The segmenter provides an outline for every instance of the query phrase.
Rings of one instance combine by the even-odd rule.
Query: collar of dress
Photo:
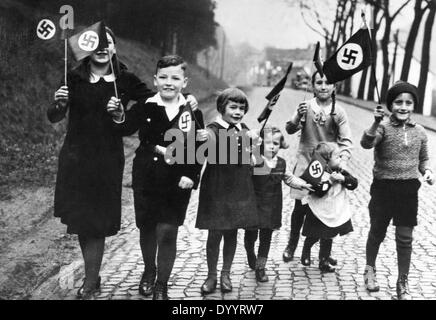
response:
[[[332,105],[331,103],[330,105],[323,107],[319,106],[317,102],[316,103],[316,98],[314,98],[309,101],[310,103],[310,105],[315,114],[322,112],[327,115],[331,113]]]
[[[107,75],[103,75],[103,76],[95,74],[91,72],[90,74],[90,78],[89,79],[90,83],[97,83],[102,78],[107,82],[114,82],[115,80],[115,75],[112,73]]]
[[[228,129],[230,125],[229,123],[222,119],[222,116],[218,116],[215,121],[216,122],[220,125],[226,129]],[[242,127],[240,123],[236,124],[235,127],[241,131],[242,129]]]

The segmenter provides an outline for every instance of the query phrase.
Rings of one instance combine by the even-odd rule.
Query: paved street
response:
[[[295,260],[289,263],[282,262],[282,253],[287,243],[290,226],[290,216],[293,206],[288,187],[284,187],[283,225],[280,230],[274,232],[266,271],[271,281],[257,284],[254,273],[248,266],[243,245],[243,233],[240,229],[238,236],[238,245],[231,276],[234,288],[233,292],[222,295],[218,287],[216,293],[204,298],[217,300],[250,299],[355,299],[372,300],[376,299],[391,300],[395,295],[395,285],[397,276],[395,242],[393,230],[390,226],[385,242],[381,246],[377,262],[378,278],[381,288],[380,292],[368,294],[364,288],[362,275],[365,264],[365,247],[369,224],[367,205],[369,200],[369,188],[372,178],[373,150],[363,150],[359,143],[362,132],[372,121],[372,113],[352,106],[343,104],[349,116],[355,145],[352,161],[349,166],[351,171],[359,180],[358,190],[349,193],[354,211],[353,218],[354,232],[343,237],[337,237],[334,241],[332,254],[339,262],[336,272],[331,274],[321,274],[317,267],[318,263],[318,245],[313,246],[312,255],[312,267],[303,267],[299,261],[302,244],[300,240]],[[98,299],[146,299],[138,294],[137,287],[143,268],[142,259],[138,241],[139,235],[135,225],[132,195],[131,189],[124,188],[131,200],[123,205],[123,213],[126,217],[122,230],[118,235],[107,240],[108,249],[105,254],[101,275],[102,279],[102,292]],[[206,253],[205,247],[208,232],[195,229],[196,210],[198,201],[198,191],[194,191],[192,197],[185,223],[179,232],[177,257],[169,285],[169,295],[171,299],[197,300],[202,299],[200,287],[207,275]],[[409,282],[412,296],[417,299],[436,299],[436,186],[430,187],[425,184],[420,191],[419,224],[415,230],[411,270]],[[269,122],[284,129],[285,123],[304,96],[304,92],[286,89],[283,93]],[[264,97],[269,90],[268,88],[257,88],[250,93],[250,110],[244,122],[251,128],[259,127],[256,119],[265,105]],[[61,279],[59,288],[46,298],[74,299],[77,288],[81,285],[83,274],[75,272],[74,284],[70,278],[70,290],[62,290],[68,280]],[[298,140],[298,135],[285,136],[292,146],[282,154],[288,162],[293,160]],[[430,148],[433,156],[436,157],[436,134],[428,132]],[[84,269],[80,261],[68,267],[63,272]],[[219,269],[222,261],[220,256]],[[313,95],[307,92],[307,97]]]

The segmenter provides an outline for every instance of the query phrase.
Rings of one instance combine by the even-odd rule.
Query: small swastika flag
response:
[[[358,31],[336,51],[337,52],[325,62],[323,67],[323,71],[329,83],[335,83],[349,78],[356,73],[366,68],[371,65],[373,61],[372,46],[369,31],[365,28]]]
[[[68,39],[68,42],[73,54],[76,61],[79,61],[89,56],[94,52],[108,48],[108,39],[107,41],[105,26],[103,21],[100,21],[84,29],[80,32],[74,35]]]
[[[323,174],[324,174],[327,163],[326,162],[322,157],[315,153],[310,162],[308,166],[301,176],[300,178],[302,179],[313,186],[317,185],[321,182]]]

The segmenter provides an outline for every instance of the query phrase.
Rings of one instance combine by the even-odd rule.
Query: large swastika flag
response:
[[[364,69],[372,64],[373,60],[370,35],[367,29],[360,29],[346,42],[336,51],[336,53],[325,62],[323,68],[324,73],[329,83],[335,83],[346,79],[358,72]]]
[[[106,36],[106,32],[104,22],[100,21],[86,28],[80,32],[74,35],[68,39],[68,42],[72,51],[77,62],[91,55],[93,52],[107,48],[108,48],[108,41]]]

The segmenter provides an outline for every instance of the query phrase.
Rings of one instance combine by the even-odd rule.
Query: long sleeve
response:
[[[288,134],[293,134],[297,132],[302,129],[302,125],[298,115],[298,113],[299,112],[295,111],[291,119],[291,120],[286,123],[286,130]]]
[[[136,103],[128,110],[125,113],[124,121],[118,122],[113,121],[113,126],[117,132],[123,136],[128,136],[134,133],[140,128],[141,124],[143,124],[147,122],[146,109],[147,107],[144,101],[141,101]]]
[[[68,103],[67,106],[63,108],[59,107],[58,106],[56,102],[52,102],[47,110],[47,116],[48,120],[52,123],[56,123],[64,119],[66,115],[69,105]]]
[[[424,136],[422,140],[421,147],[419,153],[419,169],[420,173],[424,175],[426,170],[427,169],[431,170],[429,162],[428,141],[427,135],[426,135],[424,131]]]
[[[351,157],[351,150],[353,146],[352,139],[351,129],[350,128],[348,118],[344,110],[340,111],[342,112],[338,112],[337,122],[338,128],[338,133],[337,142],[341,149],[341,157],[344,157],[348,159]]]
[[[360,143],[363,149],[369,149],[373,148],[378,145],[383,138],[383,128],[384,127],[380,126],[377,130],[375,135],[371,135],[368,130],[365,130],[363,134]]]
[[[358,184],[358,180],[348,172],[344,170],[341,171],[343,172],[341,172],[345,179],[345,180],[343,183],[343,184],[347,190],[353,190],[357,188]]]

